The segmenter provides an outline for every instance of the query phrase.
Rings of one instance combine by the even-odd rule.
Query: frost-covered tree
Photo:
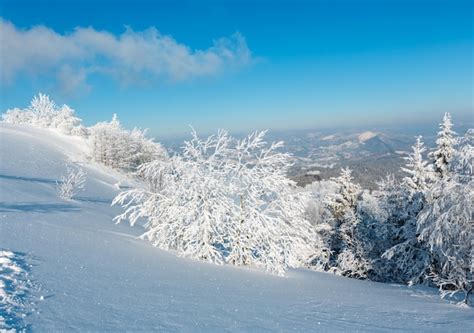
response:
[[[366,257],[365,250],[359,233],[362,222],[357,212],[357,200],[361,192],[359,185],[353,183],[352,172],[349,168],[341,169],[341,176],[330,179],[334,182],[336,191],[327,195],[325,202],[332,216],[329,222],[332,227],[328,246],[330,250],[329,271],[346,276],[360,278],[366,278],[370,268],[370,264]]]
[[[331,210],[333,214],[336,219],[342,218],[347,210],[355,209],[356,205],[357,197],[361,190],[359,185],[353,183],[352,170],[348,168],[342,168],[339,177],[332,178],[331,180],[336,184],[337,188],[336,192],[331,194],[326,202]]]
[[[391,224],[395,224],[406,219],[406,208],[408,196],[404,189],[400,183],[393,174],[388,174],[386,177],[377,182],[378,188],[376,192],[383,210],[386,212],[387,219],[391,221]]]
[[[235,215],[238,223],[233,222],[230,237],[233,241],[228,257],[228,261],[238,265],[244,265],[248,262],[265,268],[280,273],[288,267],[295,267],[308,257],[311,250],[309,246],[312,240],[312,230],[308,222],[304,217],[305,206],[308,198],[305,194],[295,190],[296,184],[287,178],[287,172],[294,162],[289,154],[280,152],[284,142],[275,142],[268,145],[264,140],[265,132],[255,132],[242,140],[238,141],[231,151],[230,160],[231,165],[229,178],[231,186],[235,192],[232,196],[238,200],[234,205],[236,209]]]
[[[95,161],[110,167],[121,170],[134,172],[142,164],[158,159],[165,159],[167,155],[166,151],[161,145],[146,137],[146,130],[141,130],[134,128],[131,132],[123,128],[115,114],[110,122],[100,122],[89,129],[90,137],[89,139],[92,152],[92,157]]]
[[[59,106],[52,100],[47,95],[39,93],[38,95],[34,96],[28,108],[24,109],[24,110],[16,108],[7,111],[6,113],[2,115],[3,121],[10,123],[24,123],[46,128],[51,128],[60,130],[62,133],[83,136],[87,136],[87,129],[80,123],[82,123],[81,119],[75,116],[73,109],[66,105]]]
[[[11,123],[15,124],[26,123],[31,124],[33,119],[32,116],[31,112],[15,107],[15,108],[7,110],[6,113],[2,114],[2,120],[7,123]]]
[[[372,266],[368,257],[367,244],[363,241],[367,239],[366,229],[364,227],[364,222],[357,213],[357,211],[351,210],[347,210],[337,226],[334,239],[332,246],[332,250],[337,256],[335,259],[335,265],[332,270],[334,272],[341,275],[356,278],[363,279],[367,278],[372,267]]]
[[[455,154],[455,148],[456,140],[455,133],[452,129],[451,115],[449,113],[445,113],[443,120],[440,124],[439,128],[440,128],[436,142],[437,145],[435,150],[430,154],[434,161],[434,170],[436,175],[440,178],[446,177],[448,175],[450,168],[450,163],[452,159]]]
[[[468,129],[464,135],[459,138],[458,143],[457,149],[454,156],[452,164],[452,169],[456,176],[458,180],[462,183],[468,183],[472,179],[474,172],[474,129]]]
[[[391,193],[383,191],[379,190],[370,192],[366,190],[360,195],[357,205],[357,214],[359,221],[354,233],[358,243],[358,248],[368,265],[367,278],[377,281],[387,281],[390,274],[393,269],[393,265],[381,256],[385,250],[393,244],[394,230],[392,210],[387,206],[387,198],[395,195]],[[386,178],[391,181],[391,176]]]
[[[422,137],[418,136],[410,154],[405,158],[407,161],[406,167],[401,169],[409,175],[403,178],[401,187],[395,192],[388,187],[388,192],[385,192],[385,201],[389,214],[388,226],[391,228],[391,244],[381,256],[388,260],[392,267],[391,272],[387,272],[386,279],[411,284],[422,282],[429,264],[430,258],[429,252],[426,247],[417,237],[417,216],[424,206],[426,201],[425,196],[431,185],[434,178],[432,167],[423,158],[423,154],[426,150],[422,141]],[[395,197],[389,192],[396,193],[396,200],[389,199]]]
[[[80,136],[87,136],[87,129],[80,123],[82,123],[81,119],[75,116],[75,111],[67,105],[63,105],[57,109],[56,114],[52,118],[51,122],[50,127],[59,129],[62,132],[68,134]]]
[[[413,151],[405,159],[407,162],[406,167],[401,169],[409,175],[403,179],[404,185],[412,196],[419,192],[424,193],[428,188],[430,179],[432,179],[432,171],[428,165],[428,162],[423,159],[423,154],[426,150],[422,141],[422,136],[417,136],[415,145],[411,147]]]
[[[434,284],[438,286],[443,297],[458,292],[465,292],[465,302],[467,303],[474,286],[473,272],[474,268],[474,225],[473,214],[474,192],[473,167],[474,152],[473,145],[473,131],[469,130],[459,141],[458,149],[452,149],[449,168],[445,169],[449,172],[449,177],[438,178],[427,194],[427,203],[418,218],[418,239],[426,244],[430,251],[431,257],[429,268],[429,276]]]
[[[61,176],[60,180],[57,184],[57,188],[60,198],[67,200],[73,200],[76,195],[80,191],[84,190],[86,178],[86,174],[82,168],[78,167],[74,167],[70,165],[67,165],[67,170],[65,175]]]
[[[411,284],[420,282],[423,280],[429,261],[429,255],[426,249],[423,245],[417,238],[417,216],[423,207],[425,201],[423,192],[412,193],[412,187],[406,188],[406,180],[401,184],[397,182],[393,175],[390,175],[378,183],[379,187],[377,193],[382,209],[385,213],[385,218],[380,224],[385,232],[384,236],[382,237],[385,247],[381,254],[382,259],[388,260],[382,263],[383,265],[378,267],[379,271],[379,277],[381,280],[407,283]]]
[[[313,253],[309,258],[307,264],[310,268],[320,271],[326,271],[330,269],[331,250],[330,245],[335,221],[331,212],[325,202],[328,195],[334,193],[338,187],[333,181],[317,181],[306,186],[304,190],[309,193],[310,199],[307,204],[305,214],[307,219],[311,224],[318,236],[319,236],[320,242],[316,243],[314,249]]]
[[[309,223],[304,216],[307,195],[296,191],[295,184],[286,177],[286,173],[291,164],[291,156],[279,151],[283,143],[268,144],[263,140],[265,132],[257,132],[240,141],[235,141],[224,130],[204,140],[193,131],[191,140],[186,142],[182,154],[171,157],[168,162],[156,161],[144,164],[139,168],[139,172],[148,184],[148,188],[133,189],[119,194],[113,202],[124,206],[125,212],[116,218],[117,222],[127,219],[133,224],[141,218],[146,220],[147,231],[143,236],[160,248],[176,250],[182,255],[219,264],[250,265],[262,267],[271,272],[282,274],[289,267],[299,266],[311,253],[315,236]]]
[[[465,302],[467,303],[470,294],[473,290],[474,286],[473,270],[474,266],[474,223],[473,219],[474,185],[472,179],[466,184],[461,184],[455,178],[439,180],[428,194],[428,205],[420,214],[418,222],[419,239],[427,244],[431,253],[430,276],[434,283],[439,287],[442,297],[459,292],[465,292]]]
[[[437,149],[430,155],[435,159],[434,168],[437,176],[432,178],[427,186],[420,187],[413,180],[423,178],[414,176],[416,168],[421,171],[416,172],[421,175],[425,166],[421,161],[421,145],[417,142],[410,160],[410,177],[403,180],[411,195],[405,200],[406,206],[395,209],[404,213],[406,218],[402,218],[399,225],[394,229],[396,233],[395,244],[382,255],[394,265],[394,277],[399,276],[401,281],[411,283],[425,282],[438,286],[443,297],[464,290],[467,299],[472,290],[473,254],[473,223],[472,214],[473,192],[472,165],[474,153],[472,148],[473,134],[472,129],[458,140],[454,137],[450,116],[446,114],[440,126],[441,130],[438,134]]]
[[[39,93],[38,95],[34,96],[27,110],[32,113],[32,123],[39,126],[44,127],[50,127],[54,117],[56,114],[57,106],[55,102],[48,97],[50,96],[43,94]]]

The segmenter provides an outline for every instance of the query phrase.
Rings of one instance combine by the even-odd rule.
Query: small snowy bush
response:
[[[73,200],[79,191],[81,191],[84,189],[86,178],[86,174],[82,168],[75,168],[68,165],[67,168],[67,174],[61,177],[59,182],[57,183],[57,187],[58,193],[61,198],[65,200]]]

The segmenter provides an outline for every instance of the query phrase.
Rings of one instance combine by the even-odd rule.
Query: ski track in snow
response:
[[[255,269],[214,265],[177,257],[172,253],[156,249],[148,242],[136,238],[144,232],[142,226],[130,227],[125,223],[117,225],[111,219],[122,211],[109,205],[118,191],[116,184],[127,184],[130,180],[116,172],[87,161],[84,156],[85,142],[31,126],[0,124],[0,248],[14,250],[1,252],[1,287],[0,331],[8,329],[45,332],[95,331],[216,332],[394,332],[474,332],[474,312],[472,308],[462,308],[440,299],[436,289],[421,287],[412,287],[355,280],[302,269],[288,272],[286,277],[276,277]],[[55,185],[72,156],[87,172],[86,188],[74,201],[66,202],[58,198]],[[41,285],[41,301],[35,302],[37,290],[31,280]],[[28,258],[41,263],[30,267]]]

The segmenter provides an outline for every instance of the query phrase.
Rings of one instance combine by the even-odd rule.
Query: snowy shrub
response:
[[[81,120],[74,115],[74,111],[69,106],[65,105],[59,107],[46,95],[40,93],[33,98],[28,108],[23,110],[16,108],[8,111],[2,115],[3,121],[10,123],[24,123],[46,128],[52,128],[57,129],[66,134],[86,136],[87,132],[86,128],[81,125]]]
[[[86,178],[86,174],[82,168],[75,168],[69,165],[67,167],[67,173],[61,177],[59,182],[57,183],[57,187],[58,193],[61,198],[65,200],[73,200],[79,191],[81,191],[84,189]]]
[[[116,115],[115,114],[110,122],[102,122],[97,124],[90,128],[90,143],[92,150],[92,156],[95,161],[110,167],[121,170],[135,172],[140,165],[158,159],[162,159],[166,158],[167,154],[165,150],[161,145],[146,137],[146,132],[135,128],[131,131],[123,129]]]
[[[309,222],[303,216],[308,195],[295,190],[295,183],[285,176],[292,163],[291,156],[278,150],[283,146],[281,142],[267,144],[263,139],[265,132],[257,132],[239,141],[234,140],[224,130],[204,140],[193,131],[191,141],[185,143],[183,154],[174,156],[167,161],[155,161],[141,165],[138,171],[149,185],[147,189],[136,189],[120,193],[112,203],[123,205],[125,212],[115,218],[117,222],[127,219],[133,224],[141,217],[147,220],[147,231],[143,236],[160,248],[176,250],[182,255],[219,264],[250,265],[261,267],[273,273],[282,274],[287,268],[301,265],[311,254],[316,239]]]

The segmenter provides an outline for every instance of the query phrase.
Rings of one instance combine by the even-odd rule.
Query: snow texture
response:
[[[14,332],[18,330],[25,330],[29,327],[24,323],[23,319],[30,310],[32,303],[29,296],[32,283],[28,278],[28,274],[29,266],[26,265],[25,256],[20,254],[5,250],[0,250],[0,332]]]

